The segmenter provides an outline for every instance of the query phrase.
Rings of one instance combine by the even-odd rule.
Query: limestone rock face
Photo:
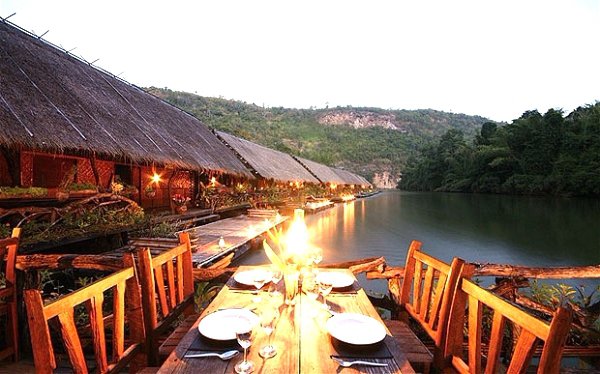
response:
[[[397,130],[402,132],[406,132],[401,123],[397,120],[395,115],[390,113],[382,113],[358,110],[342,111],[333,110],[325,113],[317,119],[320,124],[337,126],[342,125],[349,126],[358,129],[372,127],[381,127],[386,129]]]
[[[382,171],[374,174],[373,179],[373,185],[378,188],[388,189],[392,189],[396,188],[399,180],[399,176],[393,174],[388,171]]]

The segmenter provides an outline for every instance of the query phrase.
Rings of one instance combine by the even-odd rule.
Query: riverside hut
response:
[[[315,176],[321,183],[325,184],[334,185],[338,185],[345,184],[344,180],[330,167],[311,160],[299,157],[293,157]]]
[[[237,153],[240,158],[252,171],[255,176],[278,182],[305,183],[313,183],[317,184],[321,182],[292,157],[288,154],[265,147],[227,133],[218,131],[217,134],[229,147]]]
[[[335,168],[334,170],[337,175],[344,181],[344,184],[349,185],[361,186],[367,184],[365,185],[370,185],[370,183],[363,178],[349,171]]]
[[[125,186],[132,186],[132,197],[144,206],[168,206],[172,193],[180,193],[189,196],[195,193],[200,175],[222,173],[249,178],[253,176],[231,150],[227,147],[198,119],[78,57],[4,20],[0,24],[0,73],[2,80],[0,91],[0,186],[21,186],[22,190],[0,188],[0,199],[13,198],[21,193],[28,198],[33,191],[42,199],[53,199],[61,185],[69,184],[90,185],[108,190],[117,176]],[[155,192],[150,197],[141,192],[149,187]],[[39,190],[28,190],[28,187],[43,187]]]

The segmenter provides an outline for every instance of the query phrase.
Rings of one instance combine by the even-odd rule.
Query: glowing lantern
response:
[[[161,181],[161,175],[160,175],[157,173],[155,171],[151,177],[151,182],[157,184]]]

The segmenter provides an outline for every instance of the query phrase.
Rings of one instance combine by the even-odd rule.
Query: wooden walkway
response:
[[[268,220],[262,217],[254,217],[244,215],[235,217],[224,219],[188,230],[191,236],[197,238],[197,247],[193,254],[193,263],[197,266],[201,266],[207,263],[224,256],[243,247],[252,240],[265,233],[270,229],[279,225],[286,221],[289,217],[285,216],[281,216],[277,221],[275,217]],[[225,244],[222,249],[219,245],[219,239],[223,237]]]
[[[268,230],[285,222],[290,217],[284,216],[270,218],[242,215],[224,219],[186,230],[192,238],[193,262],[195,267],[202,267],[229,254],[234,252],[238,255],[250,249],[250,242],[263,234]],[[60,269],[72,268],[102,270],[117,270],[123,267],[123,255],[132,250],[135,246],[129,245],[112,251],[96,254],[43,254],[21,255],[17,256],[16,267],[21,270]],[[135,245],[150,248],[152,255],[156,255],[178,245],[178,239],[158,239],[152,244],[153,239],[146,240],[142,238],[131,240]],[[219,240],[222,236],[225,243],[222,249],[219,245]]]

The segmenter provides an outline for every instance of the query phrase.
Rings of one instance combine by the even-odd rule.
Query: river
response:
[[[307,224],[312,233],[311,242],[324,250],[324,262],[335,262],[367,257],[384,256],[390,265],[404,265],[407,248],[412,240],[422,241],[424,251],[448,262],[456,255],[470,262],[488,262],[536,266],[587,265],[600,263],[600,199],[551,198],[495,195],[388,191],[372,197],[338,205],[333,208],[306,217]],[[239,261],[244,264],[266,263],[267,259],[262,251],[254,251]]]

